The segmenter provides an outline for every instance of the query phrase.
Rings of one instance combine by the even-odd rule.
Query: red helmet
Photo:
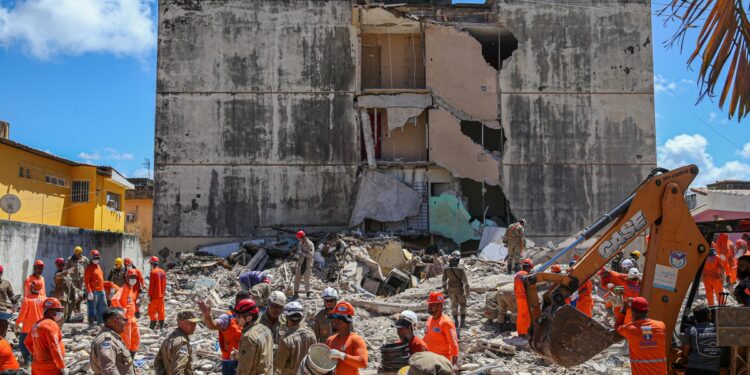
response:
[[[436,292],[430,292],[428,299],[428,304],[442,304],[445,302],[445,298],[444,293],[435,291]]]
[[[527,267],[533,267],[533,261],[531,259],[527,258],[522,261],[522,266]]]
[[[50,297],[45,300],[43,304],[43,308],[45,311],[51,309],[63,309],[63,307],[58,299],[53,297]]]
[[[296,233],[296,237],[297,239],[301,239],[306,236],[306,233],[303,231],[301,230]]]
[[[129,258],[124,258],[124,261],[123,262],[125,266],[129,266],[132,265],[132,260]]]
[[[0,272],[3,272],[4,270],[3,266],[1,264],[0,266]]]
[[[100,252],[97,250],[95,249],[91,251],[90,254],[93,257],[100,257]]]
[[[36,280],[31,280],[29,283],[29,289],[32,291],[37,291],[37,294],[42,288],[42,286],[40,281]]]
[[[152,264],[157,263],[157,265],[160,261],[158,257],[156,256],[151,256],[150,259],[150,263]]]
[[[634,298],[631,304],[631,308],[636,311],[643,312],[648,312],[649,310],[649,304],[648,300],[643,297],[637,297],[635,298]]]
[[[127,270],[126,275],[129,278],[137,278],[138,274],[136,270],[132,268]]]
[[[59,257],[57,259],[56,257],[55,264],[57,266],[64,266],[65,262],[65,260],[63,258]]]
[[[245,314],[249,314],[257,317],[260,311],[257,305],[254,300],[250,299],[243,299],[236,303],[234,310],[235,313],[240,315]]]
[[[553,264],[551,267],[551,272],[556,273],[561,273],[562,271],[561,266],[558,264]]]
[[[33,265],[35,267],[44,267],[45,265],[43,261],[41,260],[36,260]]]

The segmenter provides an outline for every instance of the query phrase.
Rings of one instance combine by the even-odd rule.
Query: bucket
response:
[[[336,368],[338,361],[328,358],[329,348],[327,345],[318,343],[320,344],[315,344],[310,347],[305,360],[305,364],[308,370],[314,374],[323,375],[332,371]]]

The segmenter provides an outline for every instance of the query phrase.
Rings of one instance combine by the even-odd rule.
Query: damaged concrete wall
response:
[[[416,216],[422,203],[422,195],[390,175],[375,171],[366,170],[359,178],[357,186],[357,194],[349,226],[359,225],[365,219],[370,219],[382,222],[392,222],[399,221],[411,216]]]
[[[516,216],[528,219],[527,234],[538,243],[562,239],[583,228],[622,200],[656,165],[650,3],[637,0],[607,2],[606,7],[596,0],[577,2],[576,7],[531,3],[514,0],[498,0],[499,21],[519,40],[518,49],[505,61],[499,75],[501,98],[501,120],[507,140],[502,162],[504,191]]]
[[[292,0],[249,2],[240,0],[188,2],[176,0],[159,0],[159,50],[157,80],[157,108],[155,149],[156,183],[154,232],[155,250],[189,236],[197,243],[207,242],[208,237],[242,237],[273,225],[300,226],[347,226],[359,155],[359,138],[353,103],[356,78],[357,37],[351,26],[351,3],[347,1],[310,1]]]
[[[429,110],[429,154],[430,160],[447,169],[457,178],[469,178],[476,181],[482,181],[491,185],[498,185],[500,180],[500,162],[490,153],[461,132],[460,121],[449,112],[442,109]]]

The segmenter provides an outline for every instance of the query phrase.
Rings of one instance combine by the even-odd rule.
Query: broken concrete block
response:
[[[355,226],[359,224],[365,219],[369,219],[384,222],[400,221],[407,217],[418,215],[422,199],[421,194],[390,175],[375,171],[365,171],[359,178],[357,185],[357,193],[349,226]]]

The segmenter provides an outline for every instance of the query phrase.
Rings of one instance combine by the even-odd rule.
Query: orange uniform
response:
[[[592,292],[593,290],[593,282],[589,279],[579,288],[578,293],[578,299],[576,305],[577,309],[585,314],[590,317],[592,316],[593,304]]]
[[[408,344],[409,349],[409,353],[412,355],[419,352],[429,351],[429,349],[427,345],[422,339],[415,335],[413,335],[411,340]]]
[[[240,340],[242,336],[242,328],[236,322],[236,318],[230,318],[226,328],[222,329],[219,329],[219,345],[222,355],[222,360],[230,360],[231,351],[239,348]],[[234,314],[232,311],[227,311],[226,315],[230,317]]]
[[[451,318],[443,314],[436,320],[432,315],[428,318],[425,330],[424,341],[430,351],[436,354],[441,355],[451,360],[459,354],[458,342],[455,325]]]
[[[149,288],[148,292],[149,300],[148,313],[150,321],[161,321],[165,320],[165,311],[164,300],[166,289],[166,273],[160,268],[156,267],[150,272],[149,279]]]
[[[145,283],[141,270],[137,268],[133,268],[137,274],[136,278],[137,282],[136,283],[133,287],[135,291],[136,295],[136,302],[139,298],[142,290]],[[139,312],[140,310],[138,304],[136,304],[136,312],[140,313]]]
[[[19,370],[20,368],[11,346],[3,337],[0,337],[0,372],[11,370]]]
[[[140,344],[140,336],[136,318],[135,317],[135,306],[136,294],[132,287],[126,283],[115,295],[112,300],[112,305],[115,307],[122,308],[125,312],[125,316],[128,320],[128,323],[121,334],[122,339],[129,351],[137,351]]]
[[[736,268],[734,252],[731,248],[733,245],[729,239],[727,233],[722,233],[717,236],[717,240],[715,244],[715,248],[721,260],[721,264],[725,274],[725,276],[729,276],[731,283],[734,283],[736,278],[736,273],[733,279],[731,269]]]
[[[24,297],[26,297],[30,296],[30,282],[33,280],[37,280],[41,285],[40,294],[42,297],[46,297],[46,291],[45,280],[43,276],[38,276],[32,274],[32,275],[28,276],[25,281],[24,284]]]
[[[531,322],[529,309],[523,281],[524,276],[528,275],[528,272],[521,270],[514,275],[514,293],[516,297],[517,311],[517,320],[516,325],[518,334],[523,335],[527,334]]]
[[[84,274],[84,281],[86,292],[104,292],[104,278],[103,273],[101,269],[98,264],[90,263],[86,268]]]
[[[723,276],[724,272],[721,259],[717,256],[708,256],[705,262],[702,277],[703,284],[705,289],[707,301],[709,306],[714,306],[719,296],[723,291]]]
[[[327,346],[332,349],[338,350],[346,354],[345,360],[339,360],[335,370],[335,375],[358,375],[360,368],[366,368],[368,364],[368,354],[366,344],[363,338],[355,333],[348,333],[350,334],[342,338],[337,333],[326,340]]]
[[[667,368],[665,326],[663,322],[657,321],[649,318],[635,321],[624,325],[622,319],[618,321],[615,326],[616,331],[627,340],[629,346],[631,369],[633,375],[667,375]]]
[[[46,298],[39,295],[35,297],[28,297],[24,298],[21,307],[16,323],[17,326],[22,323],[21,333],[29,334],[32,328],[35,323],[42,319],[43,315],[43,304]]]
[[[104,281],[103,285],[105,293],[109,301],[110,300],[111,300],[110,296],[114,296],[121,288],[117,285],[114,283],[110,281]]]
[[[60,327],[53,319],[44,319],[33,325],[31,332],[25,339],[25,345],[34,357],[31,366],[32,374],[37,375],[59,375],[65,367],[64,356],[65,358],[65,347],[62,338],[62,332]]]

